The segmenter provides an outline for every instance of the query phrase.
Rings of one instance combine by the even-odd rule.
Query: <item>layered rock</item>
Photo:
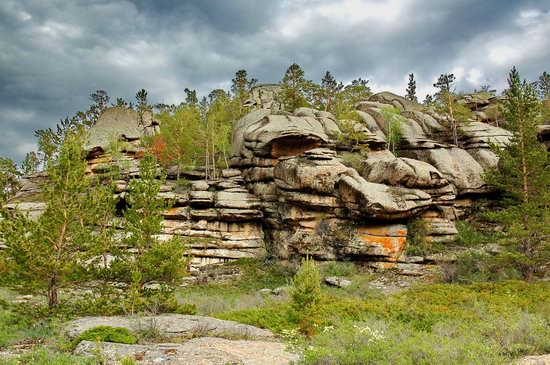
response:
[[[459,145],[452,144],[450,131],[444,118],[402,97],[384,91],[356,105],[360,120],[338,121],[332,114],[308,108],[297,108],[292,114],[267,108],[252,112],[238,122],[233,130],[232,165],[241,170],[248,189],[261,200],[266,236],[279,255],[308,254],[328,259],[348,258],[398,261],[407,237],[406,222],[420,217],[426,221],[427,239],[439,242],[451,242],[457,233],[453,220],[467,214],[464,208],[484,199],[490,191],[482,177],[485,171],[496,166],[498,159],[491,149],[492,144],[504,146],[512,137],[508,131],[478,120],[459,126]],[[477,95],[460,101],[475,111],[494,105],[494,98],[484,99]],[[401,124],[401,137],[393,152],[388,150],[388,136],[395,120]],[[332,238],[320,232],[324,227],[330,227]],[[338,230],[350,238],[334,237]],[[369,146],[366,156],[361,146]],[[348,164],[352,154],[354,163]]]
[[[268,249],[280,257],[309,254],[321,259],[347,259],[394,262],[400,261],[407,241],[407,223],[421,217],[426,223],[427,239],[444,243],[452,241],[457,233],[453,220],[469,215],[472,205],[487,201],[489,190],[482,177],[484,172],[495,167],[499,161],[491,148],[493,144],[504,146],[512,135],[482,115],[495,103],[493,98],[482,96],[464,97],[462,102],[474,111],[475,120],[460,126],[458,145],[454,145],[445,119],[414,102],[388,92],[377,94],[357,104],[355,120],[339,120],[330,113],[309,108],[298,108],[291,113],[284,111],[278,96],[278,85],[262,85],[254,88],[246,104],[252,111],[234,124],[231,140],[231,169],[222,170],[218,178],[207,178],[204,170],[178,172],[176,168],[165,169],[168,179],[158,196],[176,203],[165,213],[161,240],[177,235],[202,239],[189,244],[194,263],[198,265],[264,255]],[[141,115],[134,111],[116,107],[107,109],[90,132],[86,150],[88,154],[88,175],[118,174],[122,177],[116,182],[119,208],[123,209],[129,180],[139,177],[138,163],[143,153],[139,139],[156,131],[158,124],[150,114]],[[48,179],[43,173],[26,178],[20,193],[7,204],[11,208],[27,211],[36,216],[45,207],[40,201],[40,186]],[[402,126],[399,143],[387,140],[395,122]],[[175,180],[181,175],[191,182],[184,187]],[[120,153],[113,154],[110,150],[114,140]]]

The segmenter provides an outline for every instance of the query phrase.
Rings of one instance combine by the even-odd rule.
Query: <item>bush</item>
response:
[[[360,154],[348,152],[349,153],[342,153],[340,161],[344,166],[349,167],[354,169],[361,175],[364,173],[365,169],[365,163],[364,165],[365,157],[361,154]]]
[[[54,330],[51,321],[36,320],[27,315],[23,315],[19,313],[10,311],[0,308],[0,349],[6,348],[13,344],[22,343],[31,343],[40,342],[46,339],[54,336]]]
[[[428,234],[428,226],[426,221],[421,218],[417,218],[408,222],[407,227],[408,231],[407,242],[405,249],[407,254],[415,256],[425,256],[442,251],[443,248],[441,243],[433,242],[429,241],[426,237]]]
[[[96,342],[107,342],[127,344],[137,344],[137,338],[132,332],[125,328],[121,327],[101,326],[96,327],[92,328],[85,331],[73,340],[72,344],[74,348],[82,341],[86,340]]]
[[[320,285],[321,279],[319,270],[312,259],[305,258],[302,262],[300,269],[293,280],[291,289],[292,307],[298,319],[299,327],[301,333],[310,336],[316,333],[316,326],[319,322],[319,305],[321,301],[321,289]]]
[[[332,261],[327,262],[323,263],[319,266],[324,277],[335,276],[351,277],[356,274],[356,268],[354,263],[350,262]]]
[[[357,322],[345,322],[335,326],[328,327],[305,346],[303,364],[411,364],[504,364],[515,358],[529,354],[548,352],[550,347],[549,320],[541,316],[518,311],[504,315],[484,313],[478,309],[484,316],[483,321],[466,321],[449,318],[437,322],[430,331],[420,330],[403,323],[370,318]]]
[[[515,279],[520,277],[519,272],[511,265],[507,263],[505,255],[492,256],[480,250],[473,250],[462,254],[458,256],[455,262],[450,263],[443,267],[443,281],[447,283],[466,283],[492,281],[497,281]]]
[[[494,234],[485,234],[481,232],[475,225],[469,222],[465,221],[457,221],[456,226],[458,233],[456,240],[456,243],[461,246],[470,247],[478,247],[485,244],[490,243],[494,238]]]

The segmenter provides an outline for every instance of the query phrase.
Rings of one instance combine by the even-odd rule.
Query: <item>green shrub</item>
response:
[[[501,255],[493,256],[481,250],[473,250],[458,255],[455,262],[447,264],[443,267],[443,281],[447,283],[464,283],[507,280],[514,279],[518,279],[520,275],[513,265],[506,262],[506,255]]]
[[[273,289],[279,287],[288,285],[298,270],[298,263],[290,261],[271,260],[263,259],[239,259],[234,264],[242,273],[241,277],[233,284],[237,289],[246,291],[257,290],[264,288],[269,288]]]
[[[458,234],[456,239],[456,243],[461,246],[470,247],[478,247],[485,244],[490,243],[493,239],[494,234],[491,235],[482,233],[475,225],[469,222],[465,221],[457,221],[455,225],[458,231]]]
[[[41,320],[36,320],[28,316],[15,312],[0,308],[0,349],[5,348],[13,344],[22,342],[29,343],[39,342],[48,338],[52,338],[54,335],[54,330],[51,321]]]
[[[121,327],[101,326],[96,327],[92,328],[85,331],[73,340],[72,344],[75,348],[81,341],[88,340],[86,341],[103,342],[109,342],[127,344],[137,344],[137,338],[132,332],[125,328]]]
[[[441,243],[433,242],[427,239],[428,231],[428,224],[423,218],[417,218],[408,222],[407,227],[408,231],[407,242],[405,249],[407,254],[415,256],[425,256],[442,251],[443,247]]]
[[[331,276],[335,276],[350,277],[356,274],[356,269],[355,264],[351,262],[333,261],[328,261],[320,264],[320,268],[322,275],[326,277]]]
[[[321,282],[320,271],[312,259],[307,258],[302,261],[302,265],[293,280],[291,289],[292,307],[298,319],[300,332],[308,336],[315,334],[317,332],[316,327],[320,321],[319,316],[319,307],[321,300]]]
[[[340,161],[344,166],[349,167],[355,169],[361,176],[365,170],[365,163],[364,165],[365,158],[362,154],[347,152],[346,153],[342,153]]]

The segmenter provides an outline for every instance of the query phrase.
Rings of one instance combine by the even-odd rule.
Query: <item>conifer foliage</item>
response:
[[[451,131],[453,144],[458,145],[458,126],[468,124],[472,114],[470,109],[456,101],[456,96],[452,88],[455,82],[456,78],[453,74],[441,74],[437,82],[432,85],[440,90],[436,95],[436,104],[435,102],[436,111],[444,116]],[[428,96],[425,103],[429,105]]]
[[[505,209],[489,213],[488,216],[506,227],[506,235],[504,239],[507,249],[502,258],[506,259],[518,268],[526,280],[531,280],[537,275],[542,275],[550,269],[550,158],[546,147],[538,142],[538,125],[540,121],[540,107],[534,85],[522,80],[514,66],[509,75],[508,88],[504,93],[502,110],[506,123],[506,128],[513,132],[511,143],[504,149],[495,149],[500,159],[499,168],[487,175],[486,180],[500,190],[505,198]]]
[[[409,79],[406,91],[406,96],[409,100],[413,101],[418,102],[418,100],[416,94],[416,81],[414,78],[414,74],[410,73],[408,77],[409,77]]]
[[[19,286],[30,292],[43,294],[47,297],[50,308],[56,307],[59,301],[58,290],[89,278],[90,271],[83,263],[87,261],[91,247],[95,246],[97,237],[94,233],[94,224],[106,206],[100,199],[108,195],[100,193],[91,185],[91,181],[85,175],[86,164],[82,155],[82,139],[79,134],[71,133],[65,139],[56,158],[49,162],[47,168],[49,183],[44,185],[43,196],[46,203],[46,210],[36,220],[16,212],[1,211],[3,219],[0,223],[0,234],[5,242],[9,242],[8,248],[1,253],[2,266],[7,269],[5,277],[9,283]]]
[[[320,323],[319,313],[321,298],[322,300],[320,283],[321,281],[320,272],[313,259],[307,258],[302,260],[302,264],[292,283],[291,293],[292,301],[292,307],[298,318],[300,332],[308,336],[314,335],[317,331],[316,327]]]
[[[174,284],[185,275],[188,261],[185,255],[185,245],[182,239],[176,237],[166,241],[159,241],[158,236],[162,231],[163,212],[171,205],[158,197],[163,180],[157,178],[157,161],[151,154],[147,154],[140,162],[140,178],[132,180],[129,184],[128,208],[124,213],[124,226],[126,235],[119,250],[115,253],[115,258],[110,267],[117,280],[128,284],[128,308],[133,311],[142,309],[146,302],[148,284],[157,283],[164,285]]]

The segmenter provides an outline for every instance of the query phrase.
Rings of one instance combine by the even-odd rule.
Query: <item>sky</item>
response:
[[[97,90],[106,90],[113,100],[120,96],[130,102],[139,89],[146,88],[151,102],[178,103],[185,99],[184,88],[196,89],[202,96],[216,88],[228,88],[237,70],[244,69],[261,83],[279,82],[290,64],[296,62],[305,70],[306,78],[319,81],[328,69],[339,81],[348,82],[358,77],[367,78],[373,92],[390,91],[404,95],[409,72],[416,75],[419,99],[434,91],[432,84],[440,74],[453,72],[457,77],[457,90],[469,92],[485,83],[500,91],[505,87],[507,74],[514,64],[527,81],[535,81],[543,71],[550,71],[550,0],[205,0],[0,0],[0,154],[21,161],[26,153],[36,149],[34,130],[53,126],[62,119],[90,106],[89,95]]]

